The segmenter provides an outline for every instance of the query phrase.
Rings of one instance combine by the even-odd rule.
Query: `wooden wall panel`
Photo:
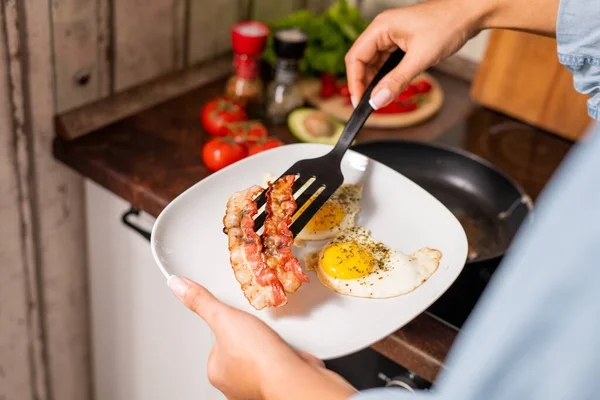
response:
[[[53,121],[54,112],[53,101],[51,34],[49,2],[42,0],[19,0],[23,6],[22,14],[23,43],[27,56],[21,66],[28,80],[22,84],[26,120],[25,127],[32,144],[29,156],[33,171],[29,183],[33,189],[34,225],[33,237],[36,255],[36,273],[43,306],[41,309],[47,360],[47,374],[50,399],[79,400],[88,398],[90,393],[89,372],[88,310],[85,271],[85,243],[84,238],[83,187],[81,178],[53,159],[51,145],[54,136]]]
[[[272,21],[285,16],[295,10],[306,7],[306,2],[302,0],[254,0],[253,4],[251,17],[262,22],[268,23]]]
[[[37,271],[35,189],[30,181],[34,172],[31,160],[32,139],[29,128],[28,111],[25,96],[25,85],[28,81],[27,73],[23,68],[26,61],[26,49],[21,41],[22,29],[23,4],[16,0],[9,0],[2,3],[3,18],[2,45],[2,76],[2,117],[0,121],[3,125],[1,147],[5,155],[0,163],[2,170],[0,184],[9,186],[1,192],[8,195],[0,213],[8,219],[2,230],[2,270],[0,284],[4,286],[0,292],[0,319],[3,323],[0,332],[0,348],[3,353],[0,359],[0,368],[3,372],[0,378],[0,394],[7,399],[35,398],[44,399],[48,398],[48,384],[45,353],[43,343],[43,332],[40,308],[41,303]]]
[[[320,14],[328,8],[335,0],[307,0],[306,3],[306,8],[307,8],[317,14]]]
[[[0,189],[3,194],[0,209],[3,227],[0,233],[0,325],[0,398],[8,400],[41,400],[52,399],[77,400],[89,398],[89,378],[87,305],[85,287],[85,277],[82,199],[80,178],[53,160],[50,145],[53,135],[54,95],[49,2],[43,0],[6,0],[0,4],[3,19],[0,40],[0,52],[3,58],[0,69]]]
[[[10,112],[5,81],[1,81],[0,93],[0,184],[3,194],[0,198],[0,217],[2,221],[0,255],[0,399],[30,399],[35,389],[32,383],[32,371],[29,348],[28,298],[26,261],[23,256],[22,223],[18,210],[20,205],[18,197],[19,182],[13,149],[14,138],[9,116]],[[0,73],[4,73],[4,63],[0,63]]]
[[[188,58],[189,64],[194,64],[211,58],[226,51],[231,48],[231,41],[230,30],[232,25],[237,21],[245,18],[244,12],[246,7],[238,0],[221,0],[217,1],[195,0],[191,0],[189,7],[188,22],[189,27],[188,42]]]
[[[108,54],[110,38],[109,25],[109,0],[53,0],[52,5],[52,27],[55,71],[55,92],[57,112],[62,112],[96,100],[109,94],[110,88],[110,69],[108,61]]]
[[[362,16],[368,19],[372,19],[380,13],[388,9],[389,9],[407,6],[415,4],[419,2],[419,0],[353,0],[353,3],[359,7],[361,11]]]
[[[13,80],[21,77],[20,64],[16,56],[20,51],[18,37],[15,31],[17,8],[14,2],[3,2],[1,6],[0,33],[0,82],[0,188],[3,195],[0,198],[0,219],[3,225],[0,234],[0,398],[8,400],[30,399],[35,395],[45,399],[44,384],[39,387],[35,384],[35,376],[40,373],[41,357],[32,350],[29,337],[33,334],[31,319],[36,317],[37,301],[30,296],[29,285],[32,259],[31,247],[26,244],[26,234],[24,230],[28,222],[22,214],[22,209],[28,206],[23,200],[23,187],[26,180],[23,176],[28,171],[21,160],[26,145],[21,129],[15,130],[22,119],[22,107],[18,113],[20,118],[16,119],[15,113],[18,105],[12,104],[13,92],[20,89],[11,87]],[[27,305],[32,301],[31,310]],[[10,43],[7,37],[10,30]]]
[[[155,0],[151,1],[137,0],[114,0],[113,5],[114,77],[114,90],[120,91],[172,71],[182,66],[182,47],[185,40],[183,36],[184,28],[185,0]]]

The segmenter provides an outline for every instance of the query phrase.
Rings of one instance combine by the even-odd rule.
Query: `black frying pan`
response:
[[[355,145],[353,149],[394,169],[422,187],[438,199],[458,218],[466,232],[469,244],[468,265],[497,259],[503,256],[524,219],[531,211],[532,204],[530,199],[518,185],[505,174],[483,159],[470,153],[435,144],[395,140],[373,142]]]

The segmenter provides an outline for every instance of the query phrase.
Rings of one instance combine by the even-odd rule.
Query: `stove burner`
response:
[[[520,169],[527,172],[537,174],[542,173],[546,170],[545,166],[549,164],[555,164],[555,160],[546,158],[554,156],[549,151],[547,146],[542,143],[536,143],[540,140],[536,138],[536,133],[533,129],[523,125],[509,122],[496,125],[490,127],[488,135],[481,135],[481,147],[494,158],[494,161],[500,165],[504,165],[511,169]]]
[[[571,143],[566,140],[532,127],[487,110],[484,110],[473,114],[467,123],[467,140],[466,149],[485,158],[496,166],[521,183],[529,195],[536,198],[549,178],[560,163],[570,148]]]

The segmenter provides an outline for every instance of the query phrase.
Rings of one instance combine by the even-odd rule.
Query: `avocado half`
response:
[[[323,112],[313,108],[299,108],[290,113],[288,117],[288,126],[292,134],[301,142],[315,143],[335,145],[343,130],[345,125]]]

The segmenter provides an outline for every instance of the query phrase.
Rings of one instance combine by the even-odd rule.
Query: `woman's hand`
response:
[[[471,38],[480,31],[487,28],[510,28],[549,35],[553,35],[559,0],[428,0],[427,2],[386,11],[377,16],[352,46],[345,59],[349,89],[354,106],[364,93],[366,87],[391,52],[399,47],[407,54],[395,69],[382,79],[372,92],[371,103],[376,108],[384,107],[397,97],[410,81],[421,72],[455,53]]]
[[[228,306],[222,303],[203,287],[186,278],[171,277],[168,282],[175,295],[192,311],[204,319],[214,332],[216,341],[208,361],[208,377],[211,383],[230,399],[297,399],[309,398],[332,399],[344,399],[356,392],[345,380],[325,368],[323,363],[313,356],[296,351],[290,347],[271,329],[259,319],[247,313]]]
[[[361,98],[368,84],[390,54],[399,47],[407,53],[399,65],[383,79],[373,90],[371,99],[373,104],[378,108],[384,107],[397,97],[410,81],[422,71],[446,58],[455,52],[478,31],[476,22],[477,18],[474,9],[478,1],[450,0],[430,0],[421,4],[388,10],[378,15],[356,41],[345,58],[349,88],[354,105]]]

